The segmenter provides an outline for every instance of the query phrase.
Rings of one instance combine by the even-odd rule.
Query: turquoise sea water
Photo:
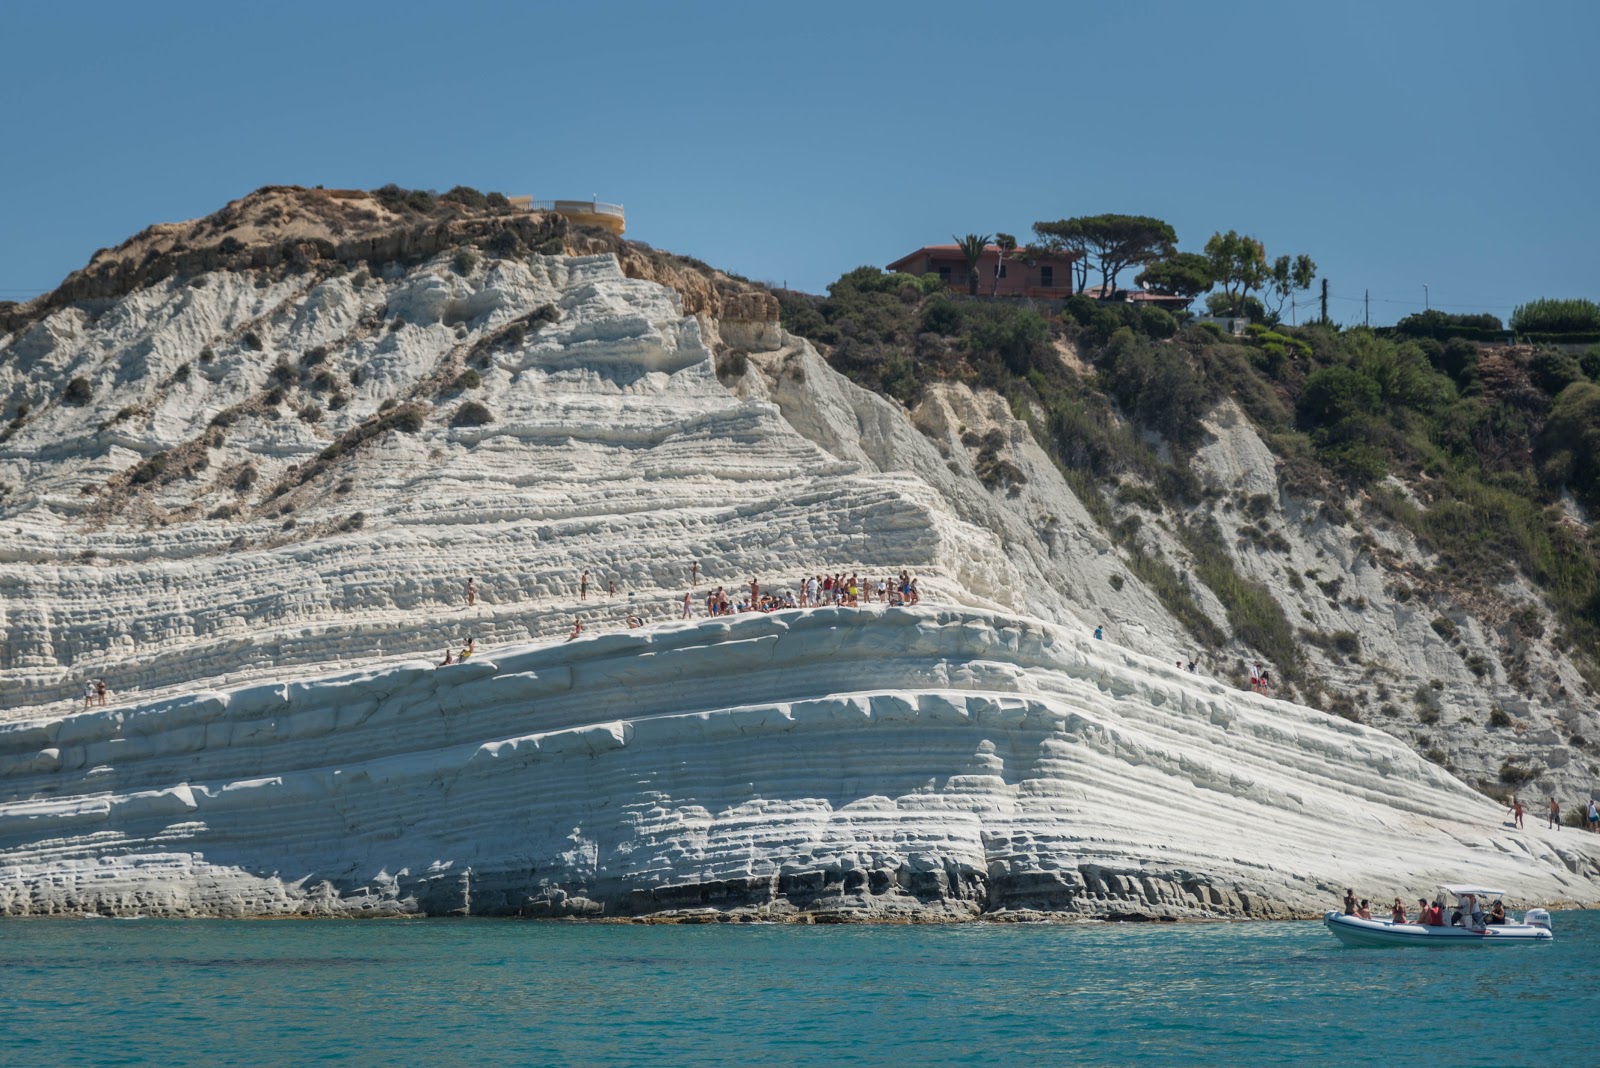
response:
[[[1554,945],[1425,950],[1341,948],[1317,923],[930,927],[602,926],[467,920],[332,922],[9,921],[0,924],[0,1062],[7,1066],[103,1064],[440,1064],[648,1066],[703,1065],[1185,1064],[1600,1065],[1600,913],[1559,913]]]

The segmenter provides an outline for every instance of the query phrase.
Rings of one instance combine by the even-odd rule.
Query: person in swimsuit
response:
[[[475,579],[469,576],[466,592],[467,606],[471,607],[475,604],[476,594]]]
[[[1391,908],[1391,922],[1395,924],[1404,924],[1408,922],[1407,913],[1404,905],[1399,897],[1396,897]]]
[[[1370,900],[1362,898],[1356,912],[1356,917],[1366,920],[1372,920],[1369,901]]]
[[[1355,915],[1357,907],[1357,900],[1354,896],[1353,889],[1347,888],[1346,894],[1343,903],[1343,909],[1344,915],[1351,916]]]
[[[1496,900],[1492,905],[1486,922],[1489,925],[1505,925],[1507,922],[1505,908],[1502,901]]]
[[[683,598],[682,609],[682,619],[689,619],[693,617],[692,606],[692,593],[687,590]]]
[[[101,678],[96,681],[96,692],[97,704],[102,707],[106,705],[107,701],[107,686],[105,680]]]
[[[587,588],[589,577],[589,572],[585,568],[580,578],[580,600],[586,600],[587,594]]]
[[[567,640],[569,642],[580,636],[583,630],[583,625],[580,617],[575,617],[573,629]]]
[[[447,648],[444,653],[444,657],[438,666],[452,666],[455,662],[451,649]]]

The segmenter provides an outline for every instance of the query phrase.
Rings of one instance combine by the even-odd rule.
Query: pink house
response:
[[[983,296],[993,295],[1018,297],[1061,298],[1073,295],[1071,266],[1079,255],[1071,252],[1035,253],[1020,248],[1004,253],[996,244],[988,244],[977,265],[978,293]],[[969,274],[966,256],[955,243],[923,247],[887,265],[887,271],[919,275],[937,273],[951,289],[969,293]]]

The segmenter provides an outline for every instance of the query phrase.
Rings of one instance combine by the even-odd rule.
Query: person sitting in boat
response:
[[[1394,900],[1391,910],[1391,922],[1395,924],[1404,924],[1408,923],[1407,911],[1398,895]]]
[[[1437,902],[1430,905],[1426,898],[1419,899],[1419,910],[1418,923],[1427,926],[1444,926],[1443,914],[1441,905]]]
[[[1507,922],[1505,908],[1502,901],[1496,900],[1492,905],[1486,923],[1489,925],[1505,925]]]
[[[1355,915],[1360,919],[1371,920],[1372,918],[1370,907],[1369,899],[1361,899],[1360,903]]]

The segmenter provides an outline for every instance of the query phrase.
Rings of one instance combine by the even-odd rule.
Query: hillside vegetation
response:
[[[1283,486],[1304,500],[1321,499],[1350,519],[1401,526],[1438,559],[1433,572],[1416,580],[1457,597],[1492,596],[1498,585],[1518,573],[1542,591],[1561,626],[1556,641],[1595,683],[1600,633],[1600,575],[1587,514],[1600,500],[1600,354],[1503,347],[1318,324],[1299,327],[1252,325],[1246,337],[1232,338],[1211,325],[1181,327],[1165,310],[1073,297],[1059,308],[970,298],[941,290],[936,277],[887,274],[869,266],[844,274],[823,297],[780,292],[783,325],[823,346],[832,365],[859,383],[913,406],[929,382],[958,380],[1005,396],[1107,531],[1130,554],[1130,564],[1204,645],[1215,648],[1232,635],[1270,656],[1314,698],[1319,687],[1303,675],[1303,643],[1270,589],[1239,577],[1208,509],[1227,489],[1203,485],[1192,472],[1192,456],[1207,434],[1201,420],[1224,398],[1237,402],[1275,454]],[[1227,608],[1226,621],[1208,619],[1171,566],[1143,551],[1136,525],[1107,502],[1153,493],[1194,558],[1196,574]]]

